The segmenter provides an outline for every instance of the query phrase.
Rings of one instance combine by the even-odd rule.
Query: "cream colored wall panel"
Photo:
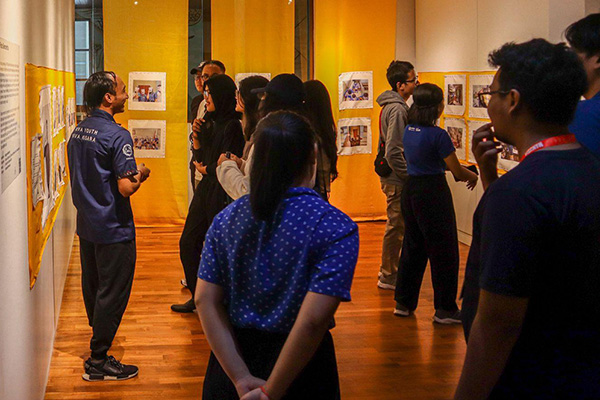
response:
[[[493,0],[478,0],[477,39],[477,70],[484,70],[490,69],[487,61],[488,53],[507,42],[523,42],[537,37],[548,38],[549,34],[549,0],[505,0],[501,1]]]
[[[564,31],[569,25],[585,16],[585,0],[549,0],[549,33],[548,40],[555,43],[566,41],[563,34]]]
[[[416,0],[416,70],[432,72],[474,70],[477,66],[477,0]]]
[[[399,60],[408,61],[414,64],[416,61],[416,42],[415,19],[415,0],[398,0],[397,4],[396,39],[396,46],[395,59]]]

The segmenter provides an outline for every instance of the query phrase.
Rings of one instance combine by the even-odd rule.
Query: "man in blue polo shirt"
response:
[[[83,379],[90,381],[130,379],[138,374],[137,366],[122,364],[113,357],[107,355],[127,305],[133,282],[136,255],[134,222],[129,198],[149,176],[150,170],[142,164],[138,167],[133,154],[133,143],[130,133],[115,122],[113,115],[124,111],[124,106],[128,96],[123,81],[112,72],[103,71],[92,74],[84,86],[84,100],[89,116],[75,128],[67,147],[72,186],[72,198],[77,211],[77,233],[80,239],[80,251],[82,270],[82,290],[89,323],[93,330],[90,346],[92,356],[85,361]]]
[[[576,136],[578,141],[598,157],[600,157],[600,12],[588,16],[572,24],[565,32],[565,36],[569,44],[579,57],[583,64],[586,72],[588,83],[588,88],[584,95],[585,100],[580,102],[573,121],[569,128]]]

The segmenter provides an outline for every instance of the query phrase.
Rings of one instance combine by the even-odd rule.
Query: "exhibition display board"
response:
[[[75,114],[75,73],[55,70],[28,64],[25,68],[26,116],[26,144],[27,198],[29,265],[30,287],[33,288],[38,275],[45,246],[51,233],[59,209],[64,196],[69,178],[67,163],[66,140],[76,125]]]
[[[365,6],[364,1],[354,0],[339,1],[331,0],[319,0],[314,3],[314,30],[315,78],[322,81],[330,93],[335,121],[338,126],[339,146],[338,170],[340,176],[333,182],[330,202],[358,221],[363,220],[384,219],[386,214],[385,196],[381,190],[379,178],[374,171],[374,162],[379,135],[379,115],[381,108],[376,102],[377,97],[390,87],[386,78],[387,67],[395,57],[396,35],[396,0],[379,0],[376,6]]]
[[[124,113],[115,115],[115,120],[132,132],[136,144],[135,155],[138,164],[145,163],[152,171],[150,177],[131,199],[135,221],[138,226],[149,225],[157,226],[183,224],[188,208],[188,160],[189,148],[187,124],[187,85],[190,75],[188,69],[188,0],[124,2],[119,0],[103,0],[105,69],[114,71],[127,84],[130,95]]]

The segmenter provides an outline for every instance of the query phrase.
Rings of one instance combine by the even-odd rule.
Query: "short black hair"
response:
[[[393,90],[395,91],[397,87],[397,83],[405,83],[411,70],[414,70],[414,66],[410,62],[394,60],[390,64],[387,69],[386,76],[389,83]]]
[[[430,83],[425,83],[416,87],[416,88],[413,94],[413,103],[408,112],[408,123],[421,126],[435,126],[439,111],[439,107],[444,98],[443,90],[437,85]]]
[[[115,73],[111,71],[100,71],[92,74],[85,83],[83,94],[84,100],[84,107],[88,113],[95,109],[97,109],[102,103],[104,96],[108,93],[116,95],[116,90],[117,82]]]
[[[575,53],[568,48],[564,43],[552,44],[543,39],[534,39],[527,42],[518,44],[513,42],[504,44],[501,48],[490,53],[488,59],[490,66],[499,68],[499,78],[500,90],[507,91],[514,89],[519,90],[521,102],[531,113],[534,119],[539,122],[560,125],[567,125],[572,121],[576,107],[581,97],[587,88],[587,78],[581,62]]]
[[[202,63],[202,67],[200,70],[201,74],[203,69],[203,68],[207,66],[208,65],[215,65],[220,68],[223,72],[224,73],[226,72],[226,68],[224,64],[221,61],[217,60],[207,60]]]
[[[565,32],[565,37],[571,47],[578,51],[586,54],[587,56],[600,55],[600,13],[592,14],[574,23],[567,28]]]

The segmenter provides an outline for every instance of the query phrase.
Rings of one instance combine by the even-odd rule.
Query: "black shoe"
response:
[[[462,320],[461,312],[460,310],[450,311],[440,310],[436,310],[433,319],[436,323],[449,325],[452,324],[461,324]]]
[[[89,358],[85,361],[84,366],[85,372],[82,376],[83,379],[87,381],[102,381],[109,380],[116,381],[129,379],[137,376],[139,371],[137,366],[131,365],[126,365],[121,363],[112,356],[107,357],[109,358],[99,362],[96,362]]]
[[[175,312],[182,313],[191,313],[195,311],[196,307],[193,299],[191,299],[185,303],[181,304],[175,304],[171,305],[171,310]]]

